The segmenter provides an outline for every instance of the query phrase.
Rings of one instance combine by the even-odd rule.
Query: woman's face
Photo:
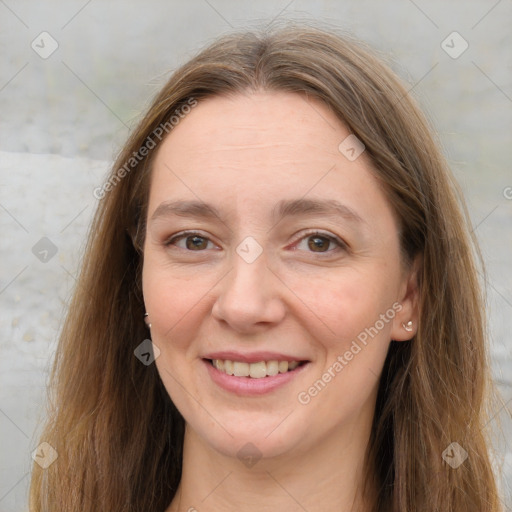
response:
[[[413,336],[400,325],[414,319],[412,275],[401,265],[397,222],[381,187],[372,174],[367,156],[349,136],[349,131],[325,105],[294,93],[262,93],[211,98],[200,102],[172,131],[159,148],[152,173],[144,251],[143,289],[153,342],[161,351],[155,362],[165,387],[188,424],[189,431],[208,449],[235,457],[248,451],[266,458],[288,453],[303,453],[322,444],[327,447],[342,434],[367,436],[373,414],[378,381],[391,339],[406,340]]]

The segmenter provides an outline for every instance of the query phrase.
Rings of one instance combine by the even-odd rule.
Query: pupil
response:
[[[314,240],[313,241],[312,245],[310,242],[310,248],[315,249],[321,249],[325,246],[326,242],[326,240],[320,237],[311,237],[310,240]],[[318,252],[320,251],[315,251]]]
[[[187,249],[188,248],[204,248],[204,238],[199,236],[187,237]],[[325,248],[326,243],[326,239],[322,237],[312,237],[308,240],[310,240],[309,247],[314,250],[321,249]],[[192,245],[188,244],[190,240]]]
[[[192,236],[194,237],[190,237],[186,240],[188,241],[192,240],[192,247],[189,243],[187,248],[201,248],[201,245],[204,244],[204,240],[202,237],[196,236]]]

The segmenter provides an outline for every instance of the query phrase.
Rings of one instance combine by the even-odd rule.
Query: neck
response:
[[[365,475],[364,458],[370,432],[369,428],[357,424],[337,429],[321,444],[306,452],[293,452],[269,459],[261,459],[250,468],[239,460],[228,457],[211,448],[187,425],[184,442],[183,469],[180,485],[174,499],[166,512],[229,512],[233,511],[254,512],[282,510],[290,511],[327,512],[371,512],[375,490],[371,489],[371,497],[362,493]]]

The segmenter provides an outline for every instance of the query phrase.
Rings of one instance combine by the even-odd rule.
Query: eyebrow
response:
[[[352,209],[336,200],[332,199],[311,199],[299,198],[301,199],[282,200],[277,203],[271,211],[272,219],[282,220],[283,218],[304,215],[324,215],[332,217],[340,217],[352,222],[359,223],[365,223],[361,216]],[[190,200],[165,201],[159,205],[151,216],[151,221],[161,217],[176,215],[177,216],[201,218],[207,220],[222,219],[222,215],[214,206],[200,201]]]

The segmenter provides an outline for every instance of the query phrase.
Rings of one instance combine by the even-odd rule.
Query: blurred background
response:
[[[314,22],[343,30],[362,39],[383,54],[427,114],[465,196],[474,232],[479,239],[487,269],[485,283],[492,371],[503,397],[487,427],[492,430],[504,505],[512,511],[512,235],[512,4],[511,0],[447,1],[440,0],[340,1],[262,0],[258,2],[223,0],[158,1],[84,0],[56,1],[0,0],[0,326],[0,512],[27,510],[27,496],[32,460],[45,410],[45,388],[57,338],[75,280],[88,227],[97,203],[92,191],[101,184],[117,152],[150,101],[174,69],[220,35],[236,30],[256,28],[289,20]]]

